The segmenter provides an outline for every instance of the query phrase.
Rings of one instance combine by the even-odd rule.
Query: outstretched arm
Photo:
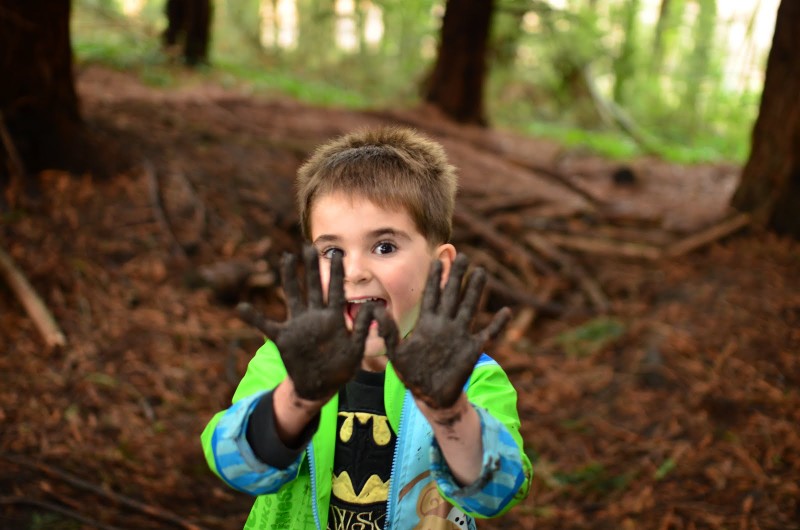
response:
[[[419,318],[412,334],[400,343],[395,329],[380,308],[375,312],[380,324],[380,331],[387,345],[387,353],[398,375],[414,396],[419,408],[431,425],[437,442],[454,477],[463,486],[471,484],[479,478],[482,467],[481,421],[479,415],[469,402],[463,390],[481,353],[484,343],[498,334],[511,316],[507,307],[498,312],[486,328],[475,334],[471,334],[469,328],[486,281],[485,271],[477,268],[468,280],[463,300],[461,298],[461,285],[468,263],[464,255],[459,255],[454,262],[444,289],[440,289],[442,266],[440,261],[434,262],[426,286]]]
[[[354,376],[363,356],[364,344],[372,317],[372,306],[366,307],[358,314],[352,334],[347,330],[344,319],[343,265],[341,255],[332,257],[330,282],[327,301],[324,300],[320,279],[317,251],[308,245],[303,252],[307,286],[307,302],[303,301],[296,275],[296,258],[289,254],[283,257],[281,271],[290,317],[285,323],[277,323],[266,319],[249,304],[239,304],[239,312],[242,319],[260,330],[276,343],[288,375],[275,389],[272,398],[275,428],[280,439],[289,447],[296,446],[305,428],[310,424],[324,404],[346,383]]]

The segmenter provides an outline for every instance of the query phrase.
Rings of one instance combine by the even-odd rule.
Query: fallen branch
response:
[[[484,215],[488,215],[499,212],[541,206],[547,202],[538,196],[530,196],[514,194],[503,194],[501,195],[491,196],[471,201],[471,209]]]
[[[186,254],[183,248],[180,244],[165,214],[161,197],[160,187],[157,174],[150,161],[144,161],[142,165],[145,175],[147,179],[151,205],[156,218],[163,231],[170,241],[171,251],[173,255],[182,258],[186,258]]]
[[[67,517],[86,525],[103,530],[121,530],[119,527],[108,525],[90,518],[70,509],[46,501],[18,496],[0,497],[0,505],[28,505]]]
[[[15,197],[23,187],[23,182],[26,172],[24,164],[6,124],[4,115],[0,111],[0,139],[7,155],[7,164],[9,172],[10,182],[6,191],[9,203],[13,204]]]
[[[0,247],[0,271],[11,289],[20,301],[42,336],[49,350],[66,345],[66,338],[50,312],[21,271],[17,268],[12,258]]]
[[[507,326],[499,342],[499,348],[512,345],[525,336],[527,331],[534,322],[536,315],[536,309],[529,307],[525,307],[517,315]]]
[[[479,248],[476,248],[469,245],[459,245],[459,248],[470,257],[471,261],[476,265],[482,267],[491,275],[511,288],[523,292],[529,291],[530,287],[511,269],[504,264],[498,261],[491,253]]]
[[[734,233],[750,224],[751,220],[750,214],[746,213],[741,213],[679,241],[671,245],[664,251],[664,255],[671,257],[675,257],[686,254]]]
[[[536,284],[536,275],[531,269],[531,264],[543,274],[553,274],[553,269],[548,264],[534,256],[523,247],[507,236],[499,232],[490,224],[483,221],[476,216],[462,209],[457,208],[454,214],[454,220],[463,225],[473,234],[481,238],[501,253],[505,259],[515,264],[524,276],[526,281],[532,284]]]
[[[30,469],[37,470],[51,477],[56,478],[76,488],[88,491],[122,505],[163,521],[169,522],[187,530],[204,530],[199,526],[190,522],[179,516],[156,506],[152,506],[88,482],[76,476],[38,461],[34,461],[23,457],[5,454],[0,454],[0,457],[14,464]]]
[[[187,242],[186,247],[194,247],[198,246],[205,236],[207,229],[207,210],[204,202],[198,195],[193,185],[182,170],[176,168],[170,173],[173,177],[180,181],[181,185],[186,192],[190,201],[193,214],[192,225],[194,229],[193,237],[191,242]]]
[[[562,272],[573,279],[583,291],[596,310],[602,312],[606,312],[610,307],[610,302],[603,292],[599,284],[585,271],[583,267],[570,256],[562,252],[545,238],[533,232],[530,232],[525,235],[525,240],[532,248],[548,258],[558,263],[561,267]]]
[[[492,291],[503,297],[514,301],[520,304],[529,306],[534,309],[540,314],[550,316],[558,316],[564,313],[564,307],[560,304],[546,301],[527,292],[514,289],[509,287],[490,275],[487,278],[487,288]]]
[[[576,235],[549,232],[544,237],[549,241],[561,247],[584,252],[605,255],[609,255],[652,260],[660,259],[663,255],[662,249],[654,246],[638,243],[605,239],[594,238]]]

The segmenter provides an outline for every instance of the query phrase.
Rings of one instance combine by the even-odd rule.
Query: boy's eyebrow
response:
[[[377,238],[387,236],[391,236],[399,238],[407,239],[411,239],[410,235],[404,231],[395,229],[390,227],[380,228],[369,232],[368,236],[371,238]]]
[[[366,237],[369,239],[375,239],[388,236],[409,240],[411,239],[410,235],[404,231],[389,227],[375,229],[369,232]],[[335,242],[341,239],[339,236],[332,234],[322,234],[316,238],[313,242],[315,245],[320,243]]]

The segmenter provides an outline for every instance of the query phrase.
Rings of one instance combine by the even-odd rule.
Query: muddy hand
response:
[[[386,344],[388,355],[399,377],[415,396],[433,409],[442,409],[450,407],[457,401],[470,375],[486,341],[497,336],[510,318],[510,310],[506,308],[501,309],[486,328],[475,334],[470,333],[469,328],[486,281],[485,270],[478,268],[469,276],[463,300],[460,300],[462,278],[467,268],[467,259],[460,254],[453,263],[448,280],[443,291],[440,287],[442,264],[437,260],[433,265],[427,281],[417,324],[409,337],[398,344],[396,331],[392,332],[382,322],[380,330]]]
[[[332,258],[328,299],[325,303],[321,286],[317,251],[312,246],[306,246],[303,251],[306,272],[307,292],[307,302],[303,301],[296,274],[296,256],[289,254],[284,255],[281,265],[281,274],[290,316],[283,324],[266,319],[246,302],[239,305],[238,309],[241,319],[256,327],[276,343],[288,374],[294,384],[297,395],[303,399],[314,400],[328,399],[353,377],[363,357],[364,345],[374,309],[369,303],[358,313],[352,333],[347,330],[344,317],[345,298],[343,287],[343,267],[341,254]]]

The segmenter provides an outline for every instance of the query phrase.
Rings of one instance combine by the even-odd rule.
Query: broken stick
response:
[[[550,232],[542,235],[552,243],[561,247],[588,253],[654,260],[661,258],[663,254],[662,249],[653,245],[576,235]]]
[[[747,213],[741,213],[677,242],[666,248],[664,255],[674,257],[689,253],[724,237],[734,233],[748,225],[751,221],[751,216]]]
[[[185,530],[204,530],[201,526],[191,522],[165,509],[136,500],[98,485],[89,482],[72,474],[39,461],[0,452],[0,457],[14,464],[30,469],[37,470],[49,476],[60,480],[75,488],[85,490],[119,504],[138,511],[154,518],[177,525]]]
[[[66,338],[50,312],[22,272],[18,269],[10,255],[0,248],[0,271],[11,289],[20,301],[42,336],[49,350],[66,345]]]
[[[186,254],[183,248],[179,242],[165,213],[157,174],[152,164],[148,161],[144,161],[142,165],[146,177],[148,182],[148,187],[152,209],[157,220],[163,231],[170,241],[172,254],[179,258],[186,258]]]
[[[579,263],[570,256],[564,253],[545,238],[534,232],[527,232],[524,237],[526,242],[535,250],[546,257],[560,264],[563,273],[572,278],[584,292],[596,310],[602,312],[608,311],[610,307],[610,303],[600,286]]]

